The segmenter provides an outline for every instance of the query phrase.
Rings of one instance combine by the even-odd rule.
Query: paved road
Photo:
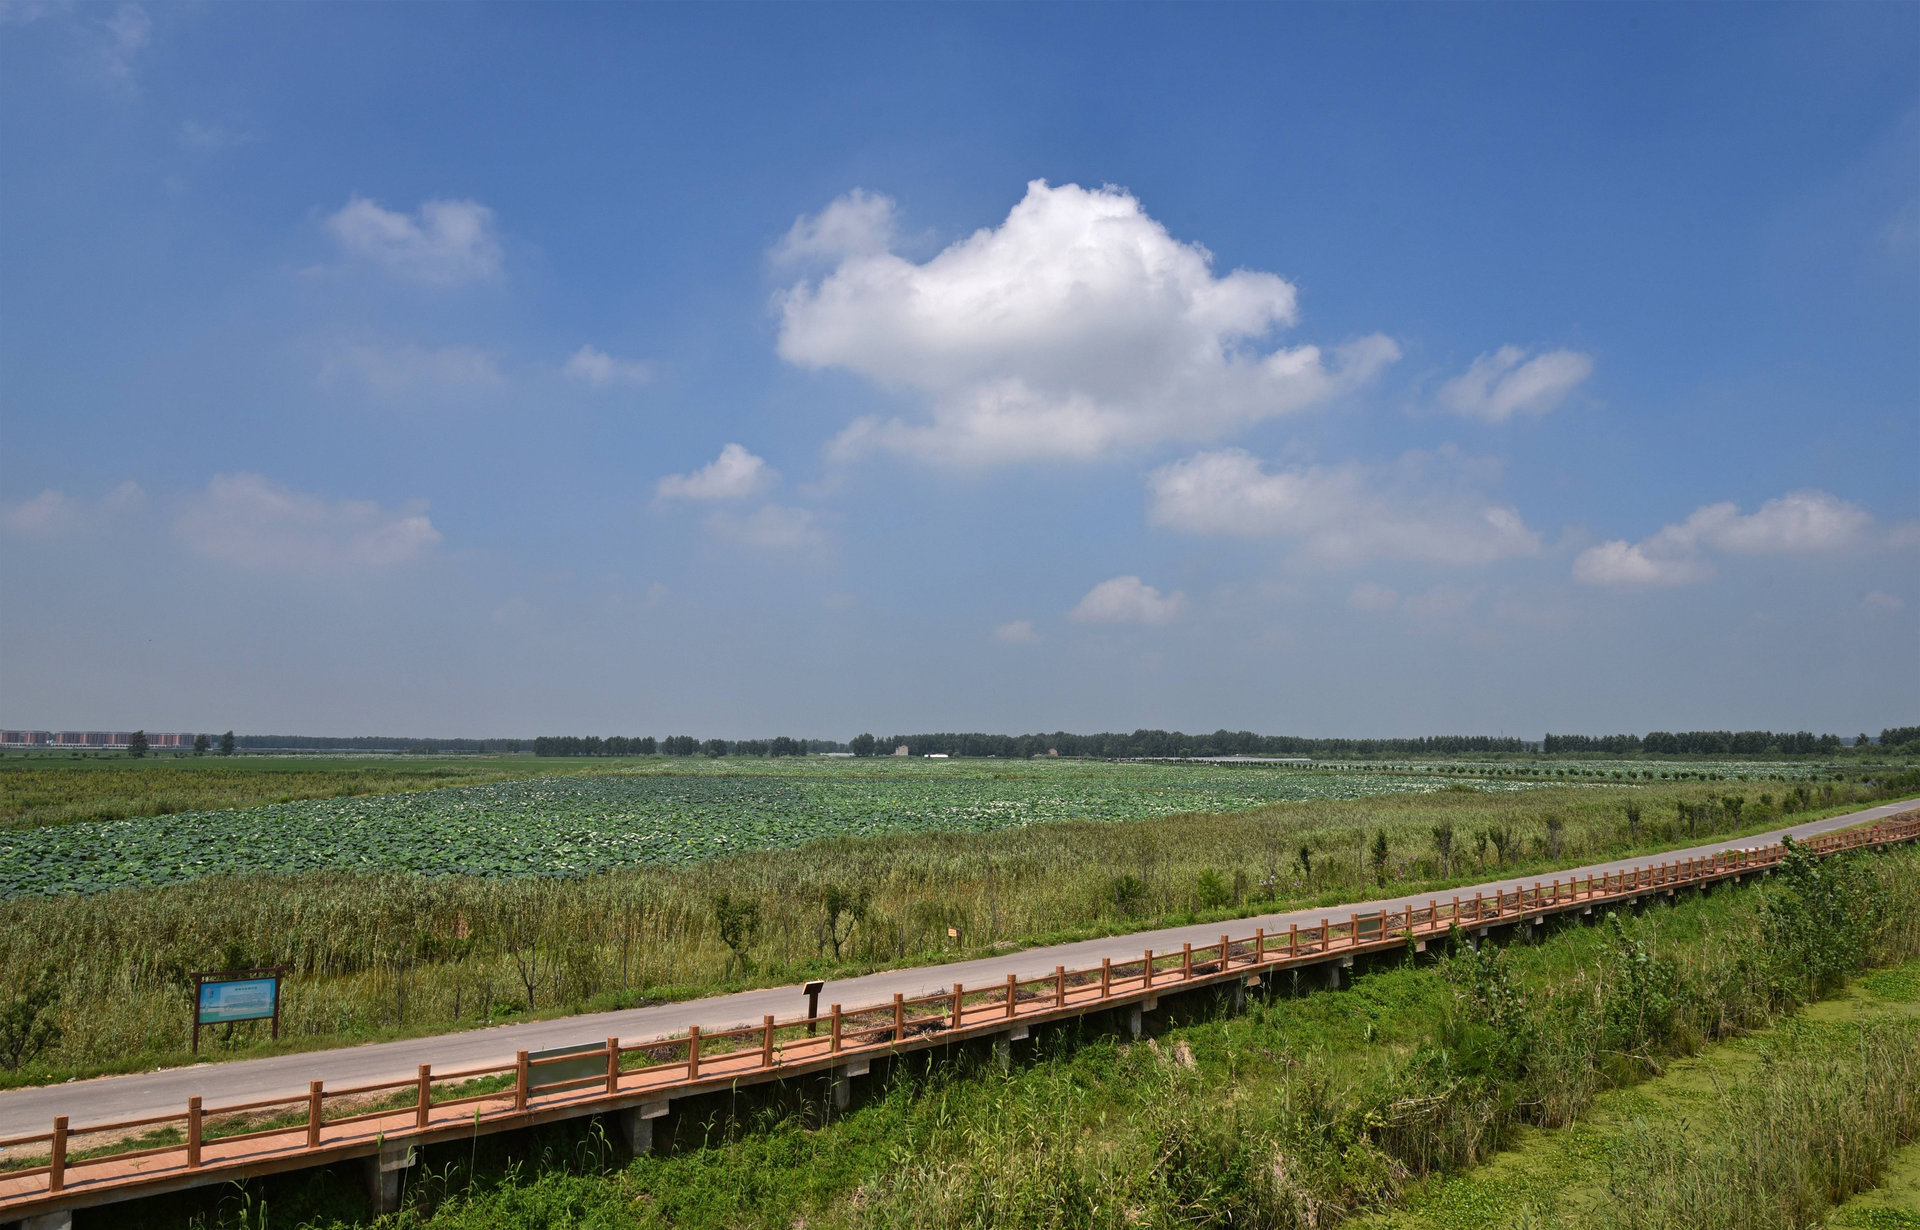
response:
[[[131,1074],[0,1093],[0,1136],[44,1131],[56,1114],[67,1114],[75,1126],[163,1114],[183,1109],[189,1095],[200,1094],[209,1106],[304,1094],[313,1078],[335,1087],[411,1078],[422,1062],[443,1070],[512,1063],[515,1052],[616,1037],[632,1042],[684,1031],[691,1024],[709,1030],[759,1023],[769,1012],[785,1020],[805,1012],[804,996],[792,985],[698,1000],[329,1050]],[[822,997],[822,1012],[833,1001],[850,1007],[888,1001],[896,991],[910,997],[949,989],[954,981],[979,986],[1003,982],[1010,972],[1024,979],[1050,975],[1055,967],[1095,967],[1102,958],[1135,959],[1148,947],[1157,952],[1178,951],[1183,943],[1216,943],[1223,932],[1246,937],[1257,927],[1284,934],[1291,924],[1318,925],[1321,919],[1425,905],[1436,894],[1421,894],[1132,934],[1031,949],[988,958],[884,972],[830,983]],[[1879,819],[1920,805],[1920,798],[1741,838],[1739,849],[1771,844],[1784,835],[1803,837]],[[1736,847],[1722,841],[1637,859],[1575,867],[1559,874],[1584,878],[1648,863],[1708,855]],[[1523,881],[1501,880],[1445,892],[1445,898],[1514,889]]]

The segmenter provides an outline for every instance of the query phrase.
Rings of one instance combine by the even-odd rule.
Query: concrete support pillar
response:
[[[1246,1003],[1246,982],[1243,978],[1235,981],[1232,985],[1231,997],[1232,1011],[1237,1014],[1244,1012]]]
[[[850,1106],[851,1090],[851,1082],[854,1077],[867,1075],[870,1070],[870,1061],[862,1059],[837,1067],[833,1071],[831,1091],[833,1105],[836,1110],[845,1110]]]
[[[418,1149],[410,1143],[383,1143],[378,1154],[365,1160],[365,1178],[370,1202],[377,1215],[397,1211],[399,1207],[405,1171],[414,1165]]]
[[[17,1223],[21,1230],[72,1230],[72,1210],[57,1210],[24,1218]]]
[[[663,1099],[624,1109],[618,1112],[619,1129],[631,1156],[642,1156],[652,1153],[654,1146],[654,1123],[668,1114],[671,1102]]]
[[[1140,1005],[1136,1003],[1128,1008],[1127,1018],[1129,1034],[1133,1041],[1138,1041],[1143,1035],[1143,1013]]]
[[[1337,990],[1341,984],[1341,963],[1337,961],[1330,961],[1323,966],[1326,976],[1327,990]]]

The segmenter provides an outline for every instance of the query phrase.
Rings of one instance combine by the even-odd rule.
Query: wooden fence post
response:
[[[1008,973],[1005,995],[1005,1016],[1011,1018],[1015,1015],[1017,999],[1017,980],[1015,974]]]
[[[1153,985],[1154,959],[1153,950],[1147,949],[1144,956],[1143,986],[1150,989]]]
[[[425,1130],[429,1122],[431,1102],[430,1064],[419,1064],[417,1072],[416,1107],[416,1129]]]
[[[897,1045],[904,1041],[904,1001],[902,993],[896,992],[893,997],[893,1042]]]
[[[770,1014],[763,1016],[763,1035],[761,1053],[761,1063],[763,1068],[773,1068],[774,1061],[775,1018]]]
[[[1297,923],[1291,923],[1289,930],[1289,957],[1297,957],[1299,953],[1299,929]]]
[[[1055,971],[1055,1008],[1064,1008],[1066,999],[1066,976],[1065,967],[1057,965]]]
[[[54,1118],[50,1156],[49,1179],[49,1193],[57,1193],[63,1189],[66,1160],[69,1119],[63,1115]]]
[[[323,1120],[323,1082],[319,1080],[312,1080],[309,1087],[308,1106],[307,1147],[311,1149],[319,1147]]]
[[[1183,943],[1183,954],[1182,977],[1183,981],[1189,981],[1192,977],[1192,943]]]
[[[188,1101],[188,1116],[187,1167],[198,1168],[201,1164],[202,1126],[202,1098],[198,1095],[192,1095]]]
[[[1230,966],[1230,941],[1228,935],[1222,935],[1220,943],[1221,959],[1221,968],[1223,972]]]
[[[1254,965],[1264,964],[1265,959],[1265,933],[1263,928],[1256,928]]]
[[[962,1027],[964,1009],[963,998],[963,988],[961,983],[955,982],[952,989],[951,1014],[951,1028],[956,1030]]]
[[[838,1003],[831,1005],[830,1016],[830,1053],[837,1053],[841,1050],[842,1034],[842,1014],[841,1007]]]
[[[529,1054],[526,1050],[521,1050],[516,1053],[516,1074],[514,1094],[514,1111],[519,1112],[525,1111],[528,1104],[530,1079]]]
[[[617,1094],[620,1069],[620,1053],[619,1038],[609,1037],[606,1045],[607,1051],[606,1092],[609,1096]]]
[[[1102,958],[1101,979],[1099,997],[1104,1000],[1109,997],[1111,992],[1111,970],[1112,966],[1111,958]]]
[[[687,1064],[689,1081],[697,1079],[700,1060],[701,1039],[699,1027],[695,1025],[690,1025],[688,1035],[688,1057]]]

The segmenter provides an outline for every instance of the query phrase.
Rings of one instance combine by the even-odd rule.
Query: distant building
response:
[[[855,753],[849,752],[844,752],[830,751],[815,754],[828,758],[853,758]]]
[[[894,750],[892,755],[902,757],[910,755],[909,747],[905,744],[900,744]]]
[[[1058,758],[1060,754],[1057,748],[1049,748],[1046,754],[1049,758]]]
[[[50,747],[115,750],[128,748],[132,732],[87,731],[41,731],[8,730],[0,732],[0,748]],[[147,738],[149,749],[191,749],[197,736],[193,733],[149,733]]]

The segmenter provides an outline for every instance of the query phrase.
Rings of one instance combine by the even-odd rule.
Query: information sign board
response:
[[[272,1020],[272,1037],[278,1038],[279,992],[284,968],[267,969],[195,974],[195,1004],[192,1049],[197,1054],[200,1031],[203,1025],[227,1024],[252,1020]]]

